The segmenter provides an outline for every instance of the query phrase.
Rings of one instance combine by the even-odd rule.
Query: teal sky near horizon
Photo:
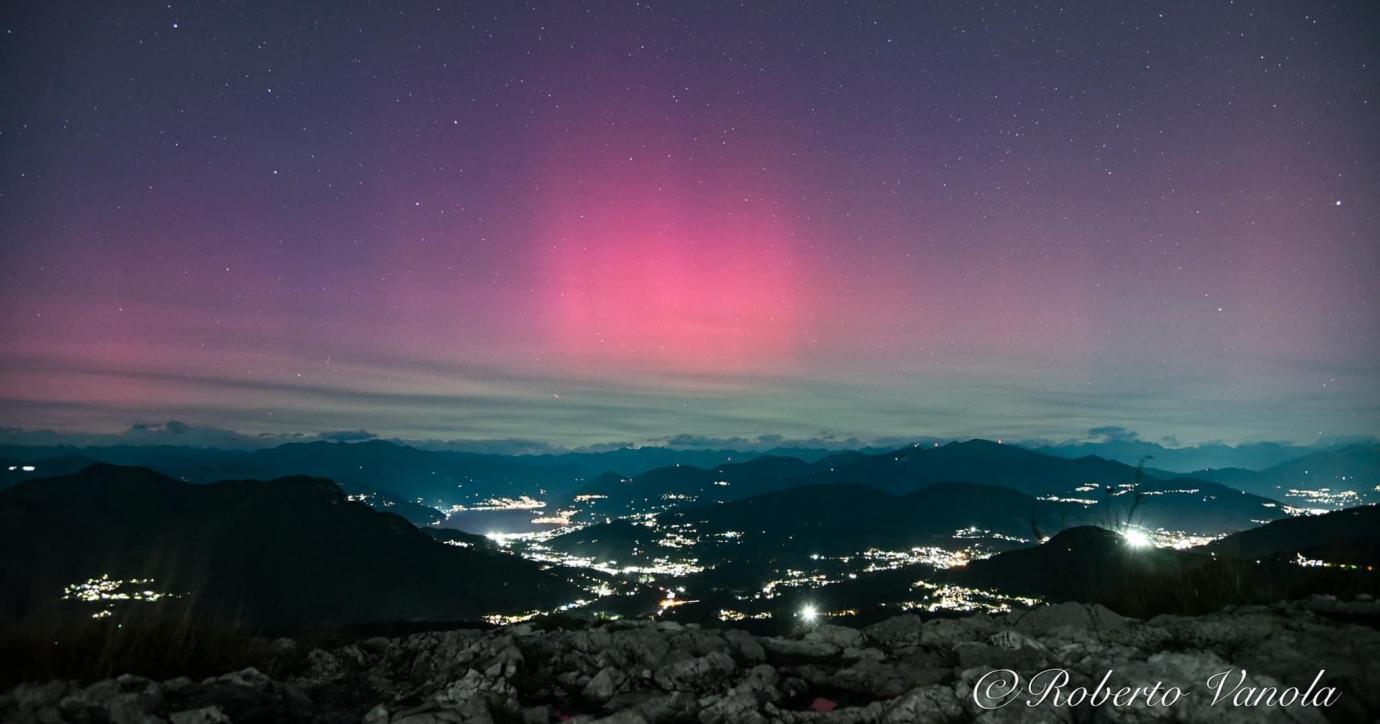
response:
[[[672,436],[897,439],[914,436],[1069,439],[1101,426],[1127,427],[1148,440],[1298,441],[1380,433],[1380,8],[1370,3],[1156,4],[992,8],[965,3],[843,4],[471,3],[462,7],[347,2],[253,7],[16,2],[0,14],[0,427],[112,433],[166,419],[258,435],[357,429],[400,439],[533,440],[560,446],[664,441]]]

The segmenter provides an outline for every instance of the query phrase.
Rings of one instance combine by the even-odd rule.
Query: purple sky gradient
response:
[[[410,438],[521,438],[571,445],[695,435],[1064,437],[1109,424],[1185,441],[1287,439],[1380,432],[1380,78],[1379,9],[1366,3],[1098,4],[996,10],[969,4],[554,4],[195,6],[20,3],[5,7],[0,107],[0,416],[8,426],[104,432],[161,419],[269,433],[354,429]]]

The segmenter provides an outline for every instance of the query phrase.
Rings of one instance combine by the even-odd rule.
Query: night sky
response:
[[[562,445],[766,435],[877,438],[914,435],[1066,438],[1108,424],[1179,442],[1314,439],[1380,431],[1380,11],[1376,3],[808,3],[305,3],[181,4],[5,2],[0,45],[0,426],[110,432],[167,418],[259,434],[354,429],[403,438],[536,440]]]

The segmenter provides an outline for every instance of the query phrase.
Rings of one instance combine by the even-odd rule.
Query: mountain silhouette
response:
[[[1148,617],[1163,613],[1201,613],[1229,605],[1272,602],[1322,593],[1343,597],[1380,592],[1380,584],[1369,568],[1380,551],[1380,520],[1374,507],[1364,507],[1312,518],[1289,518],[1237,533],[1204,547],[1182,550],[1131,545],[1120,533],[1094,526],[1079,526],[1062,531],[1041,545],[1008,551],[943,572],[943,579],[968,586],[1039,597],[1055,602],[1069,600],[1102,603],[1123,614]],[[1298,566],[1295,553],[1302,549],[1318,555],[1337,554],[1357,568]]]
[[[1095,457],[1071,459],[1042,454],[1022,447],[978,439],[935,446],[914,446],[880,454],[852,456],[846,459],[821,462],[814,478],[819,482],[860,482],[895,492],[906,492],[934,482],[949,481],[971,482],[1006,487],[1028,495],[1068,494],[1079,485],[1090,483],[1104,485],[1133,482],[1137,476],[1135,467]]]
[[[1273,557],[1296,558],[1299,554],[1310,559],[1364,566],[1380,563],[1380,506],[1368,505],[1314,516],[1302,516],[1290,518],[1228,536],[1209,545],[1207,550],[1220,555],[1254,559]]]
[[[799,487],[716,505],[686,507],[661,513],[653,525],[633,520],[614,520],[553,538],[547,544],[566,553],[604,560],[633,561],[641,557],[693,557],[714,565],[698,579],[712,589],[728,585],[759,586],[761,577],[783,564],[816,556],[850,555],[872,548],[888,551],[907,551],[916,546],[954,545],[957,530],[973,528],[999,548],[1018,544],[989,534],[1030,540],[1040,528],[1058,529],[1092,517],[1083,507],[1040,501],[1007,489],[983,485],[943,483],[901,497],[869,486],[841,484]],[[667,535],[682,530],[689,540]]]
[[[1287,495],[1290,489],[1311,489],[1328,488],[1334,491],[1351,490],[1357,493],[1362,501],[1375,501],[1377,497],[1375,487],[1380,481],[1380,443],[1358,443],[1316,452],[1258,471],[1235,468],[1196,471],[1188,476],[1217,482],[1250,492],[1288,502]],[[1300,507],[1311,507],[1305,502],[1291,502]]]
[[[27,457],[22,460],[10,458],[0,458],[0,491],[24,481],[70,474],[76,472],[97,462],[89,458],[81,455],[70,454],[42,458],[35,460]]]
[[[116,580],[153,579],[149,586],[203,614],[226,617],[255,626],[279,628],[416,620],[473,620],[485,614],[554,607],[578,599],[582,591],[531,563],[484,548],[445,545],[396,516],[350,501],[335,483],[321,478],[293,477],[264,481],[242,479],[194,486],[143,468],[95,465],[68,476],[23,482],[0,493],[0,544],[6,552],[0,570],[0,620],[15,620],[53,608],[66,586],[105,576]]]
[[[1257,470],[1280,464],[1313,452],[1315,448],[1275,442],[1249,443],[1230,445],[1219,443],[1206,443],[1189,447],[1171,447],[1135,438],[1111,439],[1095,442],[1062,443],[1032,447],[1034,451],[1070,458],[1094,456],[1133,465],[1149,457],[1156,467],[1179,474],[1202,469],[1233,467]]]
[[[721,464],[751,460],[761,453],[728,450],[628,447],[605,451],[517,455],[423,448],[377,439],[354,442],[334,441],[291,442],[263,449],[224,449],[167,445],[43,446],[0,445],[0,459],[12,460],[7,464],[77,456],[92,462],[151,468],[194,483],[243,478],[266,479],[299,474],[330,478],[350,493],[378,492],[395,499],[440,508],[482,500],[487,498],[547,492],[566,494],[601,474],[616,470],[628,476],[671,465],[694,465],[707,469]],[[11,475],[15,480],[76,472],[69,467],[38,475]],[[813,459],[827,455],[827,451],[802,449],[791,451]],[[0,488],[6,483],[5,468],[0,466]]]
[[[802,490],[811,486],[845,484],[864,485],[902,496],[936,483],[957,481],[1004,488],[1029,496],[1053,497],[1064,501],[1062,517],[1108,523],[1134,513],[1134,523],[1149,527],[1213,534],[1244,529],[1286,515],[1272,500],[1239,492],[1217,483],[1186,478],[1162,479],[1151,477],[1131,466],[1096,458],[1065,459],[983,439],[932,447],[914,446],[882,454],[848,453],[831,456],[812,463],[767,455],[744,463],[725,464],[709,470],[684,465],[657,469],[629,478],[613,475],[599,477],[580,489],[581,494],[605,496],[593,504],[594,518],[734,501],[782,490]],[[1123,495],[1124,487],[1139,480],[1141,496]],[[1085,515],[1073,507],[1095,508],[1097,515]],[[772,505],[785,505],[789,498],[772,498]]]

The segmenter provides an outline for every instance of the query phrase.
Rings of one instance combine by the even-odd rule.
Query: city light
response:
[[[1122,533],[1123,537],[1128,545],[1134,548],[1148,548],[1154,545],[1150,537],[1143,531],[1137,529],[1129,528]]]

